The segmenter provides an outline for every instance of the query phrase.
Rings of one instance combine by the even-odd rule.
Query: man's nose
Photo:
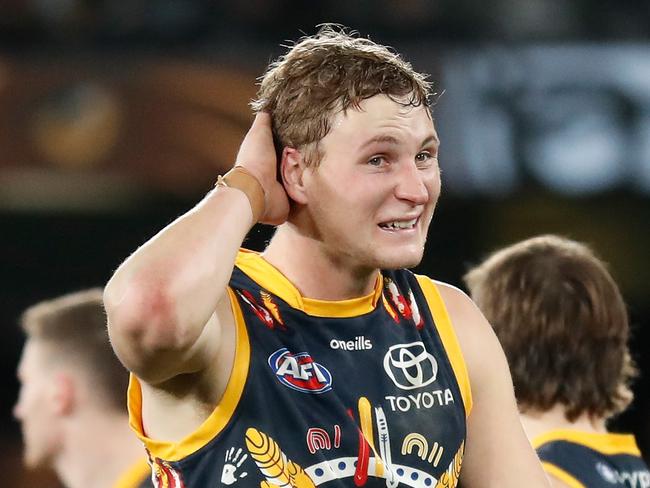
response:
[[[417,205],[425,204],[429,198],[429,192],[425,183],[425,175],[414,163],[402,164],[398,176],[398,180],[395,191],[397,198],[411,202]]]

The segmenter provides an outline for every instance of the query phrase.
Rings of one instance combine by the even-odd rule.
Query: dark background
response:
[[[442,141],[443,194],[432,225],[425,259],[417,270],[459,286],[465,269],[495,248],[538,233],[557,233],[591,243],[609,264],[628,301],[634,331],[631,347],[641,370],[634,406],[612,424],[617,429],[635,432],[646,457],[650,454],[649,339],[650,157],[650,4],[644,1],[498,0],[494,2],[407,0],[305,2],[276,0],[243,2],[159,0],[109,1],[0,0],[0,323],[4,329],[0,352],[0,371],[4,386],[0,400],[0,462],[7,486],[59,486],[49,473],[25,473],[20,465],[20,433],[10,414],[17,392],[15,370],[23,339],[16,322],[21,311],[36,301],[84,287],[103,285],[123,258],[208,192],[217,175],[231,166],[239,142],[252,118],[247,103],[255,92],[255,79],[286,41],[314,31],[319,22],[340,22],[402,52],[418,69],[430,73],[440,97],[434,115]],[[261,250],[272,230],[262,227],[252,230],[247,246]]]

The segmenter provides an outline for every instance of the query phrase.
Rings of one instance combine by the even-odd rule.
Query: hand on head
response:
[[[289,200],[284,188],[277,178],[277,158],[272,134],[271,117],[268,113],[259,112],[255,118],[239,149],[236,161],[236,166],[242,166],[256,177],[265,191],[265,211],[260,219],[262,223],[278,225],[286,221],[289,210]]]

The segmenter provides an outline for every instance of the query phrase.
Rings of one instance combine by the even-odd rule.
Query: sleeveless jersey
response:
[[[607,433],[590,433],[571,430],[555,430],[534,439],[533,444],[547,473],[551,474],[573,488],[613,488],[617,487],[638,488],[650,488],[650,474],[632,435]]]
[[[466,369],[456,337],[434,282],[405,270],[381,272],[372,295],[350,300],[327,302],[304,298],[280,272],[252,251],[239,252],[228,290],[237,328],[236,358],[227,388],[218,406],[198,430],[179,443],[156,442],[142,433],[141,392],[137,378],[132,376],[129,395],[131,425],[146,445],[159,488],[248,487],[338,488],[355,486],[378,487],[456,487],[466,438],[466,419],[471,407],[471,394]]]
[[[113,488],[153,488],[153,483],[151,479],[151,469],[146,459],[144,457],[123,473],[113,486]]]

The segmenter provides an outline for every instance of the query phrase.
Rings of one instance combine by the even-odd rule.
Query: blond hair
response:
[[[253,110],[269,112],[272,117],[275,141],[279,153],[287,146],[303,150],[307,164],[318,164],[322,156],[318,148],[318,142],[330,132],[332,116],[351,107],[358,108],[363,100],[382,94],[405,106],[430,106],[431,84],[426,80],[427,76],[413,70],[411,65],[387,47],[361,37],[355,32],[348,32],[342,27],[329,24],[324,26],[314,35],[301,38],[281,57],[269,65],[262,78],[256,100],[251,103]]]
[[[72,293],[37,303],[24,311],[20,320],[20,324],[28,339],[46,346],[47,356],[50,361],[74,363],[74,367],[81,367],[93,381],[93,387],[108,405],[121,410],[125,410],[125,398],[128,381],[128,374],[115,355],[110,344],[107,332],[101,289],[93,288]]]

